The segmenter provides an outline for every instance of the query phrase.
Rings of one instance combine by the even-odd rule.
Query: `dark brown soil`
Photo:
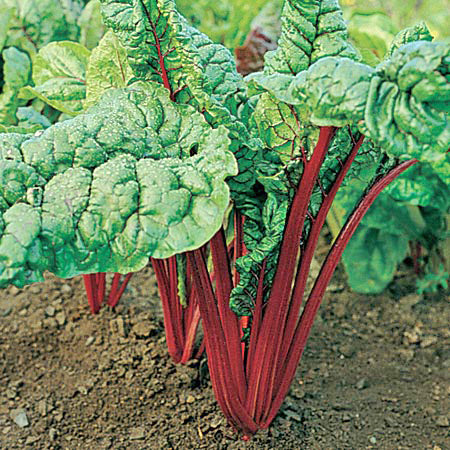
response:
[[[247,444],[239,439],[226,424],[214,399],[204,359],[183,368],[174,366],[166,353],[162,319],[151,270],[147,270],[134,277],[118,308],[114,312],[104,307],[98,316],[90,316],[80,278],[60,281],[50,276],[45,284],[35,285],[22,290],[11,288],[0,293],[0,448],[5,449],[283,449],[450,449],[449,429],[450,363],[448,317],[448,299],[441,294],[424,300],[414,294],[414,281],[407,272],[400,274],[387,292],[379,296],[366,296],[350,293],[338,275],[329,289],[292,389],[273,425]],[[29,425],[21,427],[13,421],[26,417]]]

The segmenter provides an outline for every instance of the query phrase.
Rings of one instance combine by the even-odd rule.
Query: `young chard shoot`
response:
[[[289,389],[324,293],[346,245],[373,201],[388,184],[419,160],[448,166],[449,128],[449,46],[407,31],[395,39],[386,59],[374,68],[361,63],[357,50],[347,41],[347,30],[336,0],[286,1],[282,13],[282,32],[277,50],[266,53],[264,71],[243,79],[237,72],[231,53],[187,24],[171,0],[101,0],[104,21],[118,39],[132,77],[122,77],[119,86],[99,65],[92,104],[72,119],[52,125],[39,134],[0,133],[0,287],[42,281],[45,269],[61,277],[106,272],[131,273],[141,269],[151,260],[157,276],[164,310],[169,350],[176,361],[184,361],[192,352],[198,323],[201,316],[212,384],[218,401],[229,423],[247,437],[271,424]],[[340,185],[364,166],[376,162],[377,168],[326,257],[311,289],[307,290],[307,279],[321,230]],[[230,198],[234,209],[234,239],[227,241],[223,224],[228,221]]]

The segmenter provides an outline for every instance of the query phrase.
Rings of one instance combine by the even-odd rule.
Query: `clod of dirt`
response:
[[[150,321],[142,321],[135,324],[132,329],[132,333],[138,338],[145,338],[149,337],[154,329],[154,327]]]

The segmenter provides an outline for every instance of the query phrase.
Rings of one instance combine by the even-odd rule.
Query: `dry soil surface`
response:
[[[61,280],[49,276],[46,282],[20,290],[13,287],[0,292],[0,449],[362,449],[449,449],[450,355],[449,351],[448,300],[443,294],[423,299],[414,293],[414,280],[406,269],[382,296],[367,296],[350,293],[341,274],[336,276],[327,294],[291,391],[273,425],[246,444],[227,426],[214,399],[204,358],[187,366],[175,366],[167,355],[161,315],[152,271],[148,269],[135,276],[116,310],[103,308],[98,316],[90,316],[81,279]]]

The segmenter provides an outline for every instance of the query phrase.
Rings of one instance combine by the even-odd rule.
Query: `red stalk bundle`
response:
[[[391,170],[371,187],[348,219],[330,250],[310,292],[306,297],[306,282],[319,237],[332,202],[363,141],[363,135],[354,145],[330,189],[324,195],[322,204],[317,214],[313,217],[307,242],[301,245],[301,239],[311,197],[324,159],[336,130],[332,127],[322,127],[318,142],[312,156],[308,159],[303,155],[304,170],[292,203],[285,228],[276,272],[268,298],[264,302],[264,289],[265,263],[260,267],[259,280],[248,345],[241,343],[242,328],[247,326],[249,318],[238,318],[229,307],[230,294],[238,279],[238,274],[233,273],[223,228],[210,240],[210,250],[213,263],[214,279],[208,272],[205,249],[198,250],[188,253],[188,264],[203,325],[211,379],[217,399],[229,423],[248,438],[259,429],[267,428],[275,417],[287,393],[306,344],[315,317],[328,284],[347,244],[365,214],[380,192],[401,173],[414,164],[416,160],[406,161]],[[241,223],[235,230],[235,249],[243,249]]]
[[[106,285],[106,273],[95,273],[93,274],[83,275],[84,283],[90,309],[93,314],[97,314],[99,311],[105,299]],[[122,282],[121,281],[122,274],[115,273],[113,278],[109,295],[106,303],[112,308],[116,306],[133,274],[132,273],[126,274]]]
[[[187,264],[186,278],[187,290],[186,296],[187,300],[187,304],[185,308],[181,303],[178,292],[178,278],[176,260],[176,256],[164,260],[152,258],[152,265],[156,275],[160,296],[162,303],[164,318],[164,322],[168,351],[175,363],[186,364],[194,355],[195,340],[200,320],[200,314],[191,278],[191,269],[189,264]],[[203,352],[203,344],[201,344],[195,356],[197,359]]]

